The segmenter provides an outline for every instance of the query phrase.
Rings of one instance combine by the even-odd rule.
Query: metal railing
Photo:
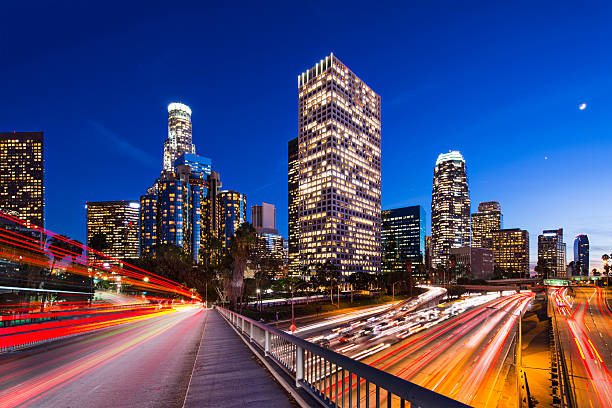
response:
[[[443,407],[448,408],[469,406],[373,367],[311,343],[287,333],[223,308],[215,307],[222,316],[251,342],[259,348],[274,362],[295,380],[295,387],[304,389],[310,394],[324,407],[344,408],[415,407]]]

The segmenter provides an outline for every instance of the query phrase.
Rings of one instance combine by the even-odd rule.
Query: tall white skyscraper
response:
[[[168,105],[169,116],[168,117],[168,138],[164,143],[163,171],[172,171],[174,161],[184,153],[195,154],[195,146],[192,142],[192,126],[191,117],[192,111],[188,106],[181,103],[172,103]]]
[[[299,264],[312,272],[317,264],[330,262],[345,276],[359,271],[379,273],[381,261],[381,97],[332,54],[318,62],[315,66],[298,76],[298,181],[297,208],[299,239]]]

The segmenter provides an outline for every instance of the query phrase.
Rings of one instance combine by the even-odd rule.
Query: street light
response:
[[[258,311],[261,311],[261,307],[260,296],[261,291],[258,287],[256,290],[256,296],[257,306]]]

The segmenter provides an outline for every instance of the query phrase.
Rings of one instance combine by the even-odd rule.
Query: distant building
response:
[[[275,214],[276,216],[275,207],[273,204],[265,203],[260,204],[262,205],[255,205],[251,207],[251,222],[256,232],[261,233],[268,233],[277,234],[278,232],[275,225]]]
[[[164,171],[156,182],[156,194],[150,193],[140,197],[141,208],[140,217],[141,221],[140,232],[140,249],[143,253],[152,249],[154,245],[172,245],[180,247],[198,263],[202,244],[203,206],[207,191],[207,184],[203,177],[207,177],[206,171],[210,171],[210,159],[204,158],[194,155],[182,155],[179,159],[174,162],[178,165],[171,171]]]
[[[424,259],[426,270],[430,271],[432,266],[431,263],[431,236],[425,236],[425,261]]]
[[[45,223],[44,198],[44,172],[43,149],[43,132],[13,132],[11,133],[0,133],[0,210],[22,219],[34,225],[44,228]]]
[[[494,273],[494,254],[492,249],[471,247],[462,247],[460,248],[451,248],[450,255],[454,255],[456,260],[456,265],[461,265],[466,268],[473,279],[488,279],[492,277]]]
[[[288,141],[288,267],[290,275],[298,275],[300,266],[299,263],[299,241],[300,229],[298,211],[299,172],[298,138]]]
[[[230,240],[234,236],[240,225],[246,222],[246,195],[233,191],[224,190],[219,192],[220,212],[222,216],[222,220],[223,240],[226,248],[229,248]]]
[[[542,234],[538,236],[538,262],[544,262],[551,272],[551,276],[560,277],[566,277],[566,245],[563,241],[563,229],[561,228],[556,230],[544,230]]]
[[[382,211],[382,272],[405,271],[407,261],[411,263],[414,272],[418,275],[417,268],[424,263],[425,245],[426,215],[422,205],[413,206],[386,210]]]
[[[141,255],[151,250],[157,242],[157,194],[147,194],[140,197],[140,231],[139,235],[140,239],[140,244],[139,251]]]
[[[457,151],[452,151],[438,156],[434,170],[432,197],[432,267],[447,267],[451,247],[456,248],[470,245],[470,203],[466,164],[462,155]]]
[[[87,246],[97,250],[96,245],[101,242],[105,243],[106,248],[98,250],[107,256],[118,260],[139,258],[139,211],[140,205],[138,201],[104,201],[100,202],[86,202],[87,212]],[[94,254],[87,254],[95,259],[103,260],[103,258]]]
[[[587,235],[578,235],[574,241],[574,264],[575,274],[583,276],[589,276],[590,273],[589,268],[589,241]]]
[[[496,201],[491,201],[489,202],[483,202],[478,205],[478,212],[471,215],[472,247],[481,248],[489,248],[491,237],[492,239],[492,231],[503,229],[503,217],[500,204]]]
[[[180,166],[188,166],[192,173],[199,173],[205,180],[207,176],[211,174],[212,162],[210,158],[203,157],[195,154],[188,153],[184,153],[179,156],[174,162],[173,169],[177,169]]]
[[[168,105],[168,139],[164,142],[163,171],[172,171],[175,160],[185,153],[195,154],[195,146],[192,142],[192,126],[191,117],[192,111],[188,106],[181,103],[172,103]]]
[[[298,179],[299,265],[312,269],[316,264],[329,262],[345,276],[358,272],[379,272],[381,265],[381,98],[332,53],[298,76],[298,154],[299,166]]]
[[[492,232],[491,246],[494,254],[494,264],[495,272],[505,278],[524,278],[529,277],[529,235],[528,231],[516,228],[514,229],[503,229]]]

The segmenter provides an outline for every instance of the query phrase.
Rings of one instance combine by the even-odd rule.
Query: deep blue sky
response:
[[[85,234],[85,201],[137,199],[159,174],[167,128],[167,103],[180,100],[192,107],[196,153],[211,157],[225,187],[246,193],[250,205],[266,201],[277,205],[277,224],[284,235],[287,229],[287,141],[297,135],[297,75],[332,51],[382,97],[383,179],[383,208],[420,204],[430,213],[433,166],[438,153],[459,149],[467,160],[473,212],[480,201],[497,200],[502,203],[506,227],[524,227],[531,235],[531,261],[537,260],[537,235],[544,229],[564,227],[570,262],[574,235],[588,233],[594,259],[612,250],[612,201],[610,148],[612,140],[612,9],[609,2],[512,2],[512,6],[501,6],[494,2],[381,2],[244,2],[233,2],[231,7],[206,6],[203,2],[45,2],[4,3],[0,31],[0,130],[45,131],[47,227],[82,240]],[[583,112],[577,108],[582,102],[589,104]]]

